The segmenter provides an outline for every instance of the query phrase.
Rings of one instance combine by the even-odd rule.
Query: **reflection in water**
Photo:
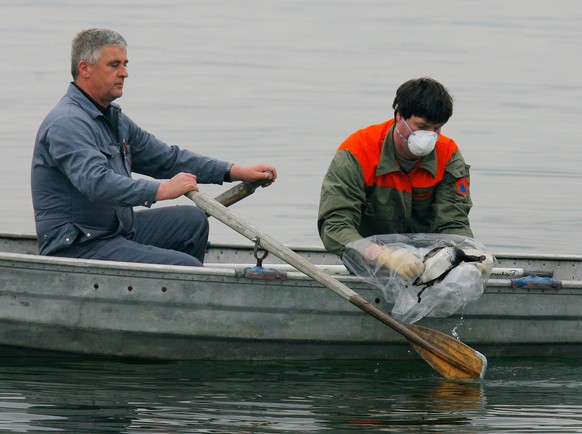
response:
[[[481,382],[457,381],[449,381],[440,379],[432,380],[424,379],[426,387],[420,387],[417,383],[409,394],[402,396],[398,402],[386,409],[370,413],[371,418],[351,420],[347,423],[359,425],[396,426],[425,427],[446,426],[450,433],[456,427],[471,425],[471,418],[465,415],[467,411],[484,410],[484,403],[483,388]],[[465,432],[466,427],[458,432]]]
[[[42,427],[46,432],[57,431],[61,431],[57,428],[47,428],[54,423],[57,424],[67,418],[60,416],[51,416],[43,414],[37,414],[43,411],[38,409],[33,405],[28,403],[25,396],[17,392],[5,392],[3,383],[2,385],[2,392],[0,392],[0,429],[4,432],[31,432],[38,431],[38,427]]]
[[[448,411],[453,412],[471,410],[480,410],[484,409],[485,405],[483,386],[481,382],[441,381],[431,392],[433,402],[432,407],[439,411]]]
[[[577,405],[580,383],[572,381],[581,370],[572,362],[556,360],[551,365],[543,364],[558,376],[546,381],[544,371],[533,365],[495,359],[485,382],[451,382],[437,376],[421,361],[403,362],[343,361],[291,362],[219,362],[140,363],[106,360],[84,360],[80,358],[3,358],[0,367],[0,432],[41,432],[190,433],[237,433],[381,431],[397,432],[409,429],[434,432],[484,432],[497,430],[536,430],[538,426],[551,427],[551,432],[570,432],[574,429],[582,429],[582,406]]]

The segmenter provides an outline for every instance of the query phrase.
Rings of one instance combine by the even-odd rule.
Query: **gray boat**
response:
[[[336,295],[326,287],[271,254],[267,254],[253,245],[209,245],[205,268],[196,268],[74,259],[38,256],[35,236],[19,234],[0,234],[0,347],[3,353],[24,350],[31,353],[62,352],[98,356],[165,360],[190,359],[232,360],[291,359],[400,359],[417,357],[404,337]],[[498,253],[493,274],[481,298],[466,305],[464,311],[447,318],[422,319],[419,324],[454,336],[486,356],[582,356],[582,256]],[[391,306],[385,302],[381,291],[347,272],[337,257],[320,248],[292,247],[293,251],[362,296],[371,304],[389,312]]]

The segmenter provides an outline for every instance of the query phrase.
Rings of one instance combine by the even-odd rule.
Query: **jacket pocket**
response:
[[[73,223],[67,223],[60,226],[39,233],[39,242],[41,255],[47,255],[69,248],[74,245],[74,244],[82,233]]]

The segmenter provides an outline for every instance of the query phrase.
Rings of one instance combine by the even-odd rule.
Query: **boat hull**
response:
[[[254,260],[252,246],[218,246],[210,248],[206,259],[214,266],[197,269],[183,267],[43,257],[37,256],[33,237],[5,236],[0,241],[4,253],[0,254],[0,344],[6,351],[13,348],[113,357],[165,360],[203,359],[220,360],[301,359],[400,359],[417,357],[403,337],[300,272],[255,273],[243,272]],[[582,288],[574,284],[580,280],[580,257],[524,257],[520,255],[498,255],[499,263],[504,266],[553,269],[554,277],[572,283],[558,290],[544,287],[514,288],[508,279],[491,280],[482,297],[454,316],[421,320],[418,324],[458,336],[464,342],[487,356],[582,356]],[[352,276],[341,274],[336,277],[371,302],[388,312],[391,307],[384,300],[381,292]],[[318,249],[296,248],[298,252],[317,264],[339,266],[337,258]],[[277,268],[281,262],[269,257],[264,266]]]

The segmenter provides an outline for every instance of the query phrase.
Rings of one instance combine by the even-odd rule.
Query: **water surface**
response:
[[[456,382],[444,380],[431,372],[423,362],[325,361],[305,362],[219,362],[146,363],[68,358],[36,359],[33,364],[30,358],[5,358],[0,363],[0,428],[1,432],[200,433],[386,432],[488,433],[511,432],[567,433],[582,432],[582,405],[580,398],[582,372],[580,364],[571,360],[553,359],[543,361],[495,360],[484,382]]]
[[[232,210],[283,243],[321,245],[315,228],[320,184],[335,149],[352,131],[390,118],[395,88],[412,77],[431,76],[443,82],[455,97],[455,114],[442,131],[456,140],[472,170],[472,225],[476,237],[493,251],[579,254],[582,237],[582,156],[578,136],[582,107],[582,3],[575,0],[406,1],[338,0],[201,0],[139,1],[5,0],[0,15],[0,151],[0,232],[34,232],[28,173],[34,137],[41,120],[65,92],[69,81],[69,43],[76,32],[87,27],[110,27],[122,33],[129,42],[129,75],[120,103],[130,118],[165,141],[241,164],[268,163],[278,166],[279,178],[271,188],[259,191]],[[455,433],[582,432],[582,374],[579,360],[549,359],[491,360],[483,383],[453,383],[442,380],[422,362],[194,362],[150,364],[65,357],[38,358],[0,357],[0,432],[135,433],[430,432]],[[213,241],[240,241],[232,231],[213,220],[210,234]],[[203,191],[217,195],[225,187],[207,186]]]

